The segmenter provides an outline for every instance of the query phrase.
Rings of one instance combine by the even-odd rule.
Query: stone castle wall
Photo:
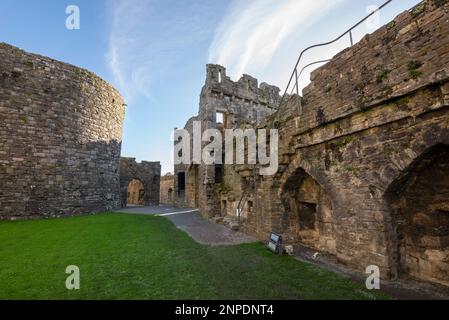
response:
[[[174,195],[173,202],[176,206],[181,207],[197,208],[199,205],[198,201],[199,195],[199,186],[201,183],[199,179],[198,169],[200,169],[198,165],[180,164],[174,166],[174,179],[173,183],[174,189]],[[187,122],[184,129],[189,132],[193,139],[193,126],[194,121],[201,121],[199,117],[191,117]],[[190,149],[193,150],[193,140],[190,140]],[[182,184],[181,180],[185,183]],[[184,177],[181,179],[181,175]]]
[[[378,265],[383,274],[394,277],[406,274],[421,279],[448,285],[449,273],[449,220],[446,161],[449,137],[449,1],[425,1],[414,8],[401,14],[393,21],[336,56],[327,64],[312,73],[312,82],[303,92],[302,104],[303,112],[299,114],[294,96],[283,108],[278,126],[280,130],[280,168],[276,176],[260,178],[257,184],[258,211],[249,217],[246,225],[247,231],[264,239],[271,230],[283,234],[287,241],[303,244],[335,255],[339,261],[362,271],[369,265]],[[312,213],[317,217],[313,227],[304,224],[300,217],[306,212]],[[320,186],[305,199],[303,195],[311,178]]]
[[[0,218],[43,216],[55,216],[104,211],[119,207],[121,203],[119,188],[119,164],[125,105],[119,93],[106,82],[86,70],[45,57],[25,52],[15,47],[0,43]]]
[[[141,200],[141,204],[146,206],[159,204],[160,198],[160,190],[161,168],[160,162],[154,162],[142,161],[141,163],[137,163],[135,158],[126,158],[122,157],[120,160],[120,179],[121,201],[121,206],[126,207],[128,203],[128,195],[130,183],[134,180],[140,181],[143,185],[143,195]]]
[[[202,92],[198,118],[202,121],[203,129],[220,127],[215,118],[216,112],[231,110],[224,128],[235,128],[258,125],[262,128],[273,125],[279,129],[279,169],[275,176],[259,176],[257,166],[224,166],[221,182],[216,181],[216,166],[199,165],[196,183],[198,202],[203,217],[217,217],[216,221],[223,221],[223,215],[235,216],[236,203],[242,203],[246,215],[240,221],[242,230],[265,241],[271,232],[281,233],[285,242],[299,248],[303,246],[334,256],[339,262],[364,272],[367,266],[375,265],[380,268],[383,277],[411,276],[423,280],[449,285],[449,168],[447,164],[449,151],[449,1],[428,0],[399,15],[396,19],[337,55],[328,63],[312,72],[310,85],[303,90],[303,97],[290,96],[275,114],[267,112],[260,118],[244,107],[255,101],[263,101],[265,94],[259,91],[252,93],[263,98],[244,99],[239,113],[228,107],[235,100],[229,90],[238,84],[228,85],[221,66],[208,65],[208,76]],[[241,80],[249,88],[257,88],[249,81]]]
[[[173,205],[174,203],[174,196],[175,192],[174,183],[174,177],[172,174],[168,174],[161,177],[160,188],[160,203],[162,204],[169,205]]]

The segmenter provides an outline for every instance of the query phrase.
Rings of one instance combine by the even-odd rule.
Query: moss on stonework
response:
[[[230,186],[225,183],[219,183],[214,186],[214,191],[218,194],[220,195],[231,194],[233,190]]]
[[[386,27],[388,28],[386,29],[390,29],[389,30],[395,27],[396,26],[396,22],[394,21],[390,21],[392,22],[388,23]]]
[[[394,147],[386,145],[384,147],[383,145],[382,153],[387,156],[391,156],[395,151]]]
[[[340,124],[338,123],[336,123],[334,129],[334,133],[335,131],[338,135],[339,134],[343,133],[343,130]]]
[[[421,15],[421,14],[425,12],[427,4],[426,0],[425,2],[424,0],[423,2],[419,4],[412,9],[410,11],[411,14],[414,19],[415,19]]]
[[[412,79],[416,79],[420,77],[422,74],[422,72],[418,69],[421,68],[423,64],[421,62],[417,61],[410,61],[408,64],[408,71],[409,75]]]
[[[393,103],[395,104],[397,108],[402,109],[408,109],[408,105],[410,101],[409,97],[402,97],[398,99]]]
[[[383,69],[379,75],[378,74],[376,82],[379,84],[383,82],[387,79],[390,72],[388,69]]]
[[[351,143],[354,139],[353,137],[346,137],[343,139],[341,139],[334,145],[336,149],[340,149],[346,146]]]
[[[360,172],[359,169],[354,166],[350,166],[346,168],[348,172],[352,174],[354,177],[358,177]]]
[[[90,73],[82,69],[77,69],[79,68],[75,69],[75,74],[74,79],[78,81],[82,81],[84,79],[88,80],[87,79],[91,78],[91,77]]]
[[[27,117],[22,115],[21,117],[20,115],[20,120],[21,120],[23,124],[27,124],[28,122],[28,118]]]

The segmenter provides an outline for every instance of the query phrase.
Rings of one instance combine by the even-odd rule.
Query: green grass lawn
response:
[[[358,284],[312,265],[299,262],[290,257],[273,255],[260,244],[249,244],[234,246],[211,247],[198,244],[163,217],[117,214],[102,214],[100,215],[36,221],[0,222],[0,299],[363,299],[386,298],[383,294],[368,291]],[[79,266],[81,274],[81,290],[70,291],[65,288],[65,270],[68,265]]]

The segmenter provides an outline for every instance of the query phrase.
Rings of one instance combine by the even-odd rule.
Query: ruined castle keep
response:
[[[120,207],[119,161],[121,148],[122,128],[125,112],[125,104],[119,93],[107,83],[88,71],[38,55],[27,53],[15,47],[1,43],[0,50],[0,218],[24,218],[36,216],[56,216],[105,211]]]
[[[188,121],[185,128],[193,138],[193,122],[198,120],[203,131],[209,129],[241,128],[258,125],[270,115],[275,112],[280,99],[279,94],[279,88],[263,83],[259,86],[257,79],[245,75],[237,82],[233,82],[226,74],[226,69],[218,65],[207,65],[207,71],[206,82],[201,92],[199,114]],[[233,185],[239,185],[240,177],[232,168],[224,165],[200,165],[196,164],[188,165],[183,164],[175,166],[174,186],[176,191],[175,204],[191,207],[200,207],[205,217],[212,217],[220,214],[222,210],[222,197],[216,190],[224,186],[226,181],[233,181]],[[229,213],[233,211],[234,207],[229,205]]]
[[[227,79],[224,67],[208,65],[206,83],[201,93],[199,114],[187,123],[186,127],[190,132],[193,120],[200,120],[204,129],[212,127],[233,128],[251,126],[279,128],[279,171],[273,176],[262,176],[258,174],[260,168],[253,165],[175,165],[175,203],[199,208],[204,217],[238,223],[242,230],[265,241],[272,230],[282,235],[285,243],[314,249],[334,256],[340,263],[364,272],[368,265],[378,265],[383,276],[391,278],[408,276],[449,286],[449,1],[429,0],[404,13],[372,34],[365,36],[360,42],[336,55],[330,62],[314,71],[311,76],[312,83],[303,90],[303,97],[291,96],[279,107],[278,88],[266,85],[257,86],[257,80],[247,76],[235,83]]]

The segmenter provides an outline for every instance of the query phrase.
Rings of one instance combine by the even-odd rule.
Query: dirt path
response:
[[[218,246],[219,245],[233,245],[256,242],[257,240],[254,238],[239,232],[234,231],[222,225],[219,225],[203,219],[199,215],[198,210],[182,208],[175,208],[168,206],[153,206],[151,207],[133,207],[119,210],[120,213],[157,215],[162,216],[168,219],[174,223],[176,227],[188,233],[193,239],[199,243],[206,245]]]

